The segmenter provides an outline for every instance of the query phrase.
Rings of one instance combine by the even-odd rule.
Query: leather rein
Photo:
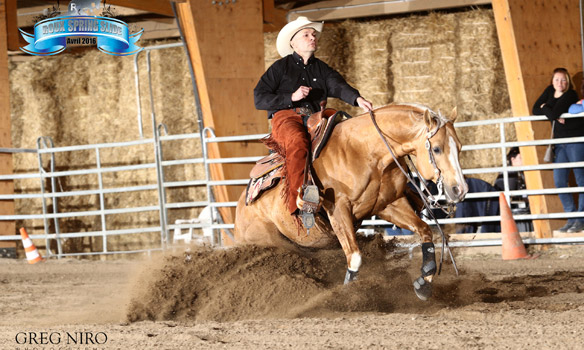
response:
[[[400,163],[398,159],[376,121],[373,111],[369,110],[370,117],[379,135],[399,168],[407,179],[414,187],[420,196],[429,215],[434,221],[442,237],[442,249],[438,274],[440,274],[442,265],[444,258],[444,250],[446,246],[457,275],[459,274],[455,260],[448,245],[448,241],[432,210],[433,209],[439,208],[450,216],[453,213],[454,205],[444,205],[438,204],[439,197],[443,194],[443,177],[440,170],[437,165],[432,150],[430,138],[434,136],[443,125],[441,121],[437,122],[436,126],[432,131],[426,126],[426,136],[425,147],[429,155],[429,160],[434,168],[434,173],[438,175],[438,181],[437,185],[439,193],[435,196],[431,194],[426,184],[426,180],[421,175],[415,166],[409,155],[406,156],[409,163],[408,165],[413,168],[416,175],[420,182],[422,189],[414,182],[410,169],[406,171]]]

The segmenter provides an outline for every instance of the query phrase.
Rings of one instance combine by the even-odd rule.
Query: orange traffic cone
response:
[[[511,213],[511,211],[507,203],[504,193],[500,193],[499,204],[500,204],[501,222],[502,244],[502,260],[511,260],[529,258],[522,240],[520,236],[515,222]]]
[[[26,228],[21,228],[20,231],[21,236],[27,259],[29,263],[30,264],[34,264],[40,261],[44,261],[42,257],[35,246],[32,242],[32,241],[29,237],[25,229]]]

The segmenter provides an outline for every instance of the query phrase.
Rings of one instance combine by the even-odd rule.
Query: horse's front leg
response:
[[[361,262],[361,256],[357,242],[353,222],[353,216],[349,200],[344,198],[336,200],[333,209],[324,207],[329,217],[333,230],[339,241],[346,256],[348,267],[344,282],[346,284],[356,279]]]
[[[434,245],[432,241],[432,232],[427,224],[416,215],[405,197],[401,197],[389,205],[382,211],[377,213],[382,219],[393,223],[402,228],[406,228],[417,233],[422,238],[422,252],[423,258],[421,270],[421,276],[416,279],[413,283],[416,294],[421,300],[426,300],[431,296],[432,292],[431,285],[433,277],[437,270]]]

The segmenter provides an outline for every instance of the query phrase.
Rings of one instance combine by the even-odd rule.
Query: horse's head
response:
[[[461,144],[456,134],[453,123],[457,115],[455,108],[449,118],[448,118],[426,109],[424,112],[423,119],[425,126],[425,131],[419,141],[415,144],[416,165],[421,175],[427,180],[431,180],[439,185],[441,180],[448,201],[455,203],[462,201],[468,191],[468,186],[464,178],[459,161],[459,155],[461,148]]]

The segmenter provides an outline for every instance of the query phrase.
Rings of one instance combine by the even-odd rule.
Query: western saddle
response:
[[[313,214],[319,209],[319,191],[312,178],[311,165],[312,161],[318,158],[330,137],[335,125],[351,117],[345,112],[332,109],[326,109],[312,114],[305,119],[305,123],[311,140],[309,154],[306,165],[302,191],[297,201],[304,227],[308,229],[314,225],[314,218]],[[262,193],[276,186],[283,175],[282,170],[284,163],[284,157],[278,153],[274,152],[263,158],[257,161],[250,173],[250,180],[246,192],[246,205],[249,205],[260,197]]]

